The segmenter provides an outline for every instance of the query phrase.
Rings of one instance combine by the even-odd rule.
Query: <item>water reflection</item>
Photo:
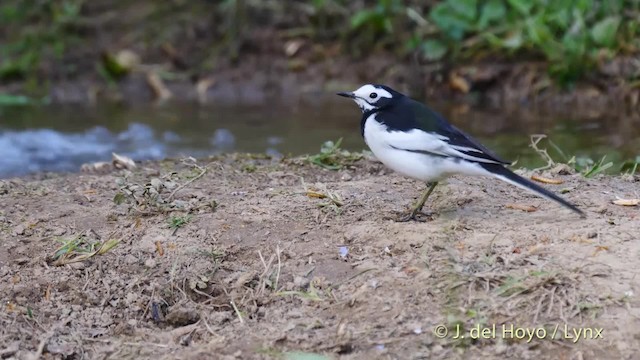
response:
[[[324,141],[343,138],[343,147],[352,150],[362,150],[365,146],[360,136],[358,111],[351,103],[331,102],[323,105],[288,107],[207,107],[186,104],[163,107],[133,107],[111,106],[89,107],[76,106],[0,108],[0,178],[44,171],[78,171],[81,164],[96,161],[108,161],[113,151],[137,160],[165,158],[171,156],[200,156],[235,151],[267,153],[271,155],[315,153]],[[540,166],[541,162],[528,146],[529,133],[546,133],[569,154],[585,155],[598,158],[607,153],[609,161],[621,161],[627,158],[633,158],[640,153],[638,140],[639,127],[618,131],[621,126],[605,125],[605,120],[584,120],[560,121],[548,118],[501,116],[499,112],[460,110],[456,108],[438,107],[441,111],[455,123],[475,136],[509,160],[518,160],[520,165]]]

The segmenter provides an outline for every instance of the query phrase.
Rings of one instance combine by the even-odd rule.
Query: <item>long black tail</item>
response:
[[[500,164],[479,163],[483,168],[493,174],[497,178],[531,192],[541,197],[555,201],[564,206],[579,214],[582,218],[586,218],[586,215],[574,205],[565,200],[542,187],[514,173]]]

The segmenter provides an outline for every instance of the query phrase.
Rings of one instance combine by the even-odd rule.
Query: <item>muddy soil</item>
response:
[[[191,162],[175,160],[140,164],[132,173],[46,175],[0,181],[0,358],[91,359],[302,359],[300,352],[320,354],[329,359],[459,359],[478,358],[633,359],[640,347],[640,226],[638,207],[614,205],[613,199],[639,197],[638,177],[599,177],[588,179],[579,174],[541,173],[564,183],[546,186],[574,202],[589,215],[585,220],[551,202],[524,193],[510,185],[482,178],[454,177],[437,187],[430,201],[431,219],[424,222],[398,223],[392,220],[416,199],[425,186],[390,172],[373,159],[363,159],[336,172],[291,159],[276,160],[236,154]],[[119,241],[111,250],[99,247],[110,240]]]

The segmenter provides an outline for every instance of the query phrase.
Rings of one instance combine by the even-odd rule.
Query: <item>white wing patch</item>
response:
[[[376,127],[375,132],[377,133],[376,140],[380,143],[384,143],[388,146],[396,149],[419,152],[424,152],[447,157],[454,157],[474,162],[491,163],[501,164],[499,162],[484,158],[474,156],[469,153],[484,153],[480,149],[464,146],[450,144],[448,137],[438,134],[426,132],[418,129],[413,129],[407,132],[399,131],[389,131],[387,127],[375,120],[375,113],[368,121],[374,120]]]

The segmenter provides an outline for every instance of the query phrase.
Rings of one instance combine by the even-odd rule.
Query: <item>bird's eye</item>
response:
[[[374,92],[372,93],[368,96],[372,99],[373,99],[377,98],[378,94]]]

